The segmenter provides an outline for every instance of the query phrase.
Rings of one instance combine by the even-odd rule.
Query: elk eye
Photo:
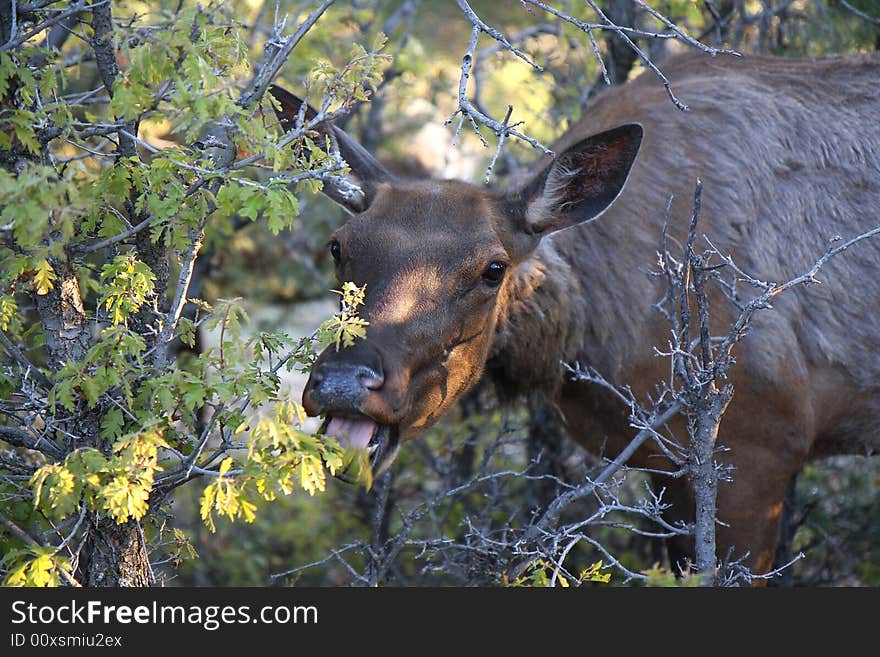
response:
[[[341,254],[341,249],[340,245],[338,241],[334,239],[329,243],[329,247],[330,253],[336,263],[338,264],[340,260]]]
[[[488,285],[492,287],[498,286],[503,280],[507,267],[505,263],[498,261],[492,261],[482,275],[483,281]]]

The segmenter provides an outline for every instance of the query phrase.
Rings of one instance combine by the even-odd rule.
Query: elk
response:
[[[362,192],[354,195],[330,184],[324,190],[352,215],[328,241],[339,280],[368,286],[362,317],[369,322],[367,338],[342,351],[331,347],[318,357],[302,397],[308,414],[325,416],[326,433],[342,437],[352,446],[372,449],[376,470],[389,466],[401,444],[418,437],[484,376],[510,394],[542,392],[560,410],[567,433],[583,447],[616,455],[632,438],[625,408],[602,387],[567,379],[560,363],[587,362],[614,384],[628,384],[641,398],[668,375],[668,362],[653,349],[668,345],[670,327],[652,305],[662,294],[662,281],[644,274],[655,262],[665,205],[672,194],[672,217],[690,217],[695,180],[704,181],[701,231],[728,251],[741,269],[762,280],[783,282],[810,268],[831,236],[856,236],[880,223],[880,58],[875,54],[795,60],[751,56],[719,59],[685,53],[669,59],[663,68],[691,109],[684,113],[670,103],[664,89],[647,75],[601,93],[547,155],[505,189],[497,190],[456,180],[404,180],[393,175],[341,129],[324,124],[321,131],[337,144]],[[718,489],[718,549],[750,554],[748,565],[757,573],[771,569],[786,486],[806,461],[828,455],[877,451],[880,439],[880,244],[870,239],[827,265],[822,284],[794,288],[756,318],[729,374],[736,393],[721,423],[718,442],[730,449],[719,457],[733,468],[733,479]],[[693,491],[686,478],[663,478],[671,519],[693,518]],[[674,469],[660,450],[646,442],[628,463],[654,470]],[[274,86],[282,126],[291,127],[302,105],[299,99]],[[719,294],[709,300],[718,329],[731,325],[730,304]],[[668,547],[673,564],[693,552],[692,539],[672,539]],[[686,226],[672,225],[669,239],[686,240]],[[676,435],[688,435],[684,417],[669,424]]]

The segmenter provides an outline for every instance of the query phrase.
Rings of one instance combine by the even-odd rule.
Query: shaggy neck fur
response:
[[[500,307],[495,338],[487,365],[487,373],[505,398],[542,393],[552,399],[556,398],[567,376],[563,364],[591,365],[611,380],[621,379],[634,356],[633,345],[653,345],[657,337],[651,334],[661,317],[652,307],[659,295],[655,279],[644,273],[652,268],[655,246],[651,239],[660,233],[660,224],[638,236],[624,221],[599,221],[571,228],[544,239],[530,257],[515,269]]]
[[[495,338],[487,365],[487,372],[505,398],[541,392],[552,398],[556,396],[564,379],[564,371],[561,363],[576,360],[582,352],[587,316],[586,306],[583,302],[585,290],[566,258],[558,252],[552,240],[545,240],[532,256],[514,271],[505,297],[501,303]]]

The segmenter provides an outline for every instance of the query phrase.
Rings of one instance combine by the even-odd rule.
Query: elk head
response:
[[[362,192],[353,194],[343,187],[325,183],[324,191],[353,216],[330,237],[328,248],[335,262],[337,279],[366,286],[366,300],[360,315],[369,322],[366,338],[341,351],[332,346],[319,355],[303,394],[303,404],[309,415],[325,415],[324,430],[355,447],[371,449],[374,472],[378,475],[393,462],[401,442],[415,438],[436,422],[480,378],[493,340],[497,319],[509,289],[510,273],[528,259],[543,236],[597,218],[621,192],[641,143],[642,127],[630,123],[585,139],[558,156],[521,187],[503,193],[456,180],[398,180],[338,127],[322,124],[320,131],[335,143]],[[280,105],[279,118],[285,129],[294,126],[298,116],[315,117],[315,111],[281,88],[270,88]]]

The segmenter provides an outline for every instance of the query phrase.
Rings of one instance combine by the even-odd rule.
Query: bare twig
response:
[[[10,50],[20,46],[35,36],[72,16],[80,13],[84,11],[92,11],[95,9],[109,4],[111,0],[99,0],[87,5],[85,0],[77,0],[66,9],[56,14],[49,19],[36,26],[27,32],[9,40],[7,43],[0,46],[0,51]]]
[[[139,223],[118,234],[103,240],[90,244],[77,244],[71,246],[71,251],[82,253],[93,253],[123,241],[128,238],[136,234],[148,226],[152,220],[152,216],[148,216]]]
[[[719,348],[720,358],[719,370],[722,375],[732,362],[731,352],[737,341],[742,337],[754,314],[759,310],[770,307],[769,302],[780,293],[798,285],[821,283],[815,277],[823,266],[833,257],[842,253],[857,243],[880,234],[880,226],[858,235],[835,247],[834,243],[840,240],[839,237],[832,239],[825,252],[812,266],[808,271],[782,284],[762,282],[747,275],[738,268],[730,255],[725,255],[707,240],[714,253],[727,265],[751,285],[763,288],[763,292],[753,299],[745,306],[728,334]]]
[[[168,355],[167,346],[172,340],[186,301],[195,263],[204,238],[204,221],[200,226],[189,231],[189,245],[183,257],[177,282],[174,299],[158,337],[153,364],[156,370],[160,370],[164,368],[167,362]]]
[[[880,26],[880,18],[869,15],[855,7],[845,0],[838,0],[841,5],[850,12],[862,19],[874,25]]]
[[[266,42],[264,58],[257,69],[257,74],[249,86],[249,90],[241,95],[237,102],[240,107],[249,107],[256,103],[262,97],[293,50],[335,0],[325,0],[298,26],[293,35],[285,36],[281,33],[286,21],[276,22],[273,37]]]
[[[487,167],[484,177],[484,184],[488,185],[490,181],[491,175],[498,157],[501,152],[508,133],[507,128],[513,109],[513,105],[508,105],[508,109],[502,124],[503,128],[499,134],[496,149],[491,160]]]
[[[521,50],[515,46],[502,34],[497,30],[488,25],[481,20],[465,0],[456,0],[456,3],[472,25],[476,29],[492,38],[516,56],[539,72],[544,71],[543,67],[538,64]]]
[[[491,129],[497,135],[505,134],[513,136],[548,154],[552,155],[552,151],[537,140],[501,123],[485,114],[475,107],[468,98],[467,91],[468,82],[474,62],[475,52],[481,30],[479,26],[475,25],[472,30],[471,37],[462,60],[461,74],[458,95],[459,107],[444,121],[448,126],[459,114],[462,120],[468,120],[477,135],[487,148],[488,144],[482,136],[477,125],[477,121]],[[460,127],[456,131],[456,135],[460,131]]]
[[[640,431],[610,464],[596,477],[584,484],[572,490],[568,491],[553,501],[533,527],[525,535],[526,539],[535,538],[539,531],[549,529],[555,524],[563,510],[577,500],[592,495],[598,487],[608,481],[612,475],[619,471],[644,442],[653,436],[655,431],[666,424],[680,412],[681,404],[674,403],[654,420],[649,427]]]
[[[49,390],[55,385],[52,381],[35,366],[34,366],[15,344],[9,339],[5,332],[0,331],[0,343],[9,355],[25,370],[24,377],[32,376],[45,390]]]

